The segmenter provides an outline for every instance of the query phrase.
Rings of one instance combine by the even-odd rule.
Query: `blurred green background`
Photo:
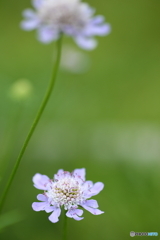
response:
[[[34,212],[31,207],[32,202],[36,200],[36,195],[40,192],[32,186],[32,178],[35,173],[42,173],[51,177],[61,168],[71,171],[77,168],[85,167],[87,171],[87,179],[94,182],[101,181],[105,183],[105,188],[99,195],[95,197],[105,214],[98,216],[93,216],[85,210],[83,221],[78,222],[68,218],[68,239],[105,240],[130,239],[129,231],[146,232],[160,232],[160,162],[160,33],[159,29],[160,21],[160,0],[106,0],[88,0],[89,4],[97,9],[96,13],[104,15],[106,19],[112,26],[112,32],[108,37],[98,38],[99,45],[93,52],[87,52],[80,49],[75,45],[72,39],[65,37],[63,49],[65,53],[54,91],[50,100],[23,158],[7,198],[3,213],[7,213],[0,225],[10,225],[0,231],[0,240],[25,240],[32,239],[36,240],[51,239],[60,240],[62,233],[62,221],[52,225],[47,218],[49,214],[42,212]],[[55,48],[55,43],[44,45],[36,41],[35,32],[24,32],[18,27],[22,19],[21,12],[32,5],[29,0],[18,1],[0,0],[0,27],[1,31],[0,44],[0,142],[1,146],[0,157],[0,181],[2,191],[39,106],[41,102],[51,74]],[[19,79],[27,79],[26,84],[31,91],[29,96],[25,99],[17,99],[14,93],[15,85]],[[149,237],[155,239],[160,239],[160,237]]]

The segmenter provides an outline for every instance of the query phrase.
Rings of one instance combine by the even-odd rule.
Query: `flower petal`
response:
[[[49,204],[46,202],[34,202],[32,205],[33,210],[36,211],[41,211],[45,210],[45,209]]]
[[[22,15],[23,13],[23,15],[26,19],[22,21],[20,25],[22,29],[29,31],[34,29],[37,28],[40,22],[40,21],[38,17],[34,11],[30,9],[25,9],[27,10],[23,11]]]
[[[20,27],[25,30],[28,31],[30,31],[38,27],[39,23],[38,19],[31,19],[29,20],[25,20],[21,22]]]
[[[62,178],[64,174],[64,170],[63,169],[59,169],[61,170],[58,170],[57,174],[54,175],[54,179],[57,180],[61,179]]]
[[[38,193],[37,198],[39,201],[47,202],[48,200],[48,198],[43,194],[39,194]]]
[[[93,187],[93,182],[91,181],[85,181],[83,185],[83,188],[86,190],[91,189],[89,188]]]
[[[37,9],[39,9],[44,2],[44,0],[32,0],[32,5]]]
[[[83,219],[83,217],[78,217],[81,216],[83,214],[83,210],[79,209],[69,209],[71,210],[67,211],[66,216],[70,218],[73,218],[78,221]]]
[[[34,175],[33,180],[34,186],[38,189],[43,190],[47,190],[47,186],[46,188],[47,183],[49,183],[49,177],[45,175],[42,175],[38,173]]]
[[[83,218],[84,220],[84,217],[80,217],[76,215],[73,215],[73,218],[78,221],[82,220]]]
[[[83,169],[75,169],[73,172],[73,176],[77,178],[83,180],[81,181],[85,181],[85,175],[86,173],[85,168],[81,168]]]
[[[95,193],[96,196],[99,192],[103,190],[104,186],[105,185],[101,182],[96,182],[98,183],[95,183],[91,189],[92,192]]]
[[[82,204],[80,205],[88,211],[95,215],[99,215],[103,213],[104,213],[104,212],[98,209],[89,207],[84,204]]]
[[[49,216],[49,220],[54,223],[55,223],[59,221],[58,217],[59,217],[61,213],[61,209],[60,208],[56,208],[53,213]]]
[[[99,24],[103,23],[105,19],[104,16],[100,15],[95,16],[92,20],[91,19],[92,24]]]
[[[45,207],[45,211],[48,213],[52,212],[56,209],[55,208],[54,206],[49,206],[49,205]]]
[[[64,173],[64,170],[63,169],[59,169],[57,173],[57,174],[61,174],[60,175]]]
[[[102,182],[99,182],[95,183],[91,189],[88,189],[88,191],[85,191],[84,194],[86,198],[89,198],[93,196],[98,194],[104,187],[104,184]]]
[[[37,18],[37,16],[35,12],[31,9],[27,9],[22,12],[23,17],[30,19]]]
[[[81,209],[74,209],[73,212],[74,213],[78,215],[78,216],[82,216],[83,212],[83,210]]]
[[[57,172],[58,173],[54,175],[55,182],[57,180],[59,180],[65,177],[71,177],[71,173],[67,171],[65,171],[62,169],[61,169]]]
[[[83,205],[87,205],[86,206],[94,208],[98,208],[99,207],[97,201],[92,199],[88,200],[86,200]]]
[[[63,32],[67,35],[72,36],[77,34],[77,30],[72,26],[70,25],[64,25],[63,28]]]
[[[79,5],[81,12],[83,12],[84,15],[88,16],[88,19],[90,16],[91,18],[94,13],[95,13],[95,9],[91,7],[90,6],[88,3],[83,3],[85,2],[81,3],[80,7]],[[78,3],[79,0],[78,1],[76,0]]]
[[[41,26],[38,30],[38,38],[41,42],[45,43],[49,43],[54,40],[57,40],[59,38],[59,34],[57,30],[54,29],[49,26]]]
[[[97,41],[95,39],[84,36],[79,35],[74,38],[74,39],[77,44],[82,48],[87,50],[91,50],[95,48],[96,48],[97,44]]]
[[[88,29],[87,27],[84,33],[86,36],[91,36],[96,35],[103,36],[109,34],[111,32],[111,28],[110,24],[105,24],[101,25],[97,26],[99,25],[92,25],[88,26]]]

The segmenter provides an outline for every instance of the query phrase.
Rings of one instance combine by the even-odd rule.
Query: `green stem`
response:
[[[9,189],[11,185],[13,179],[15,175],[21,160],[27,147],[30,140],[37,125],[44,110],[52,92],[55,82],[59,66],[60,62],[61,55],[62,39],[62,35],[59,40],[57,42],[58,47],[57,52],[57,56],[53,72],[52,77],[50,81],[49,85],[44,98],[38,112],[36,117],[27,136],[25,141],[23,145],[19,155],[17,159],[11,174],[6,186],[2,195],[0,202],[0,213],[2,209],[4,203]]]
[[[64,209],[64,218],[63,222],[64,220],[63,233],[63,240],[67,240],[67,219],[66,212]]]

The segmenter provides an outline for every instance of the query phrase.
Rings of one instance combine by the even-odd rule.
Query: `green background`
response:
[[[77,168],[86,168],[87,180],[104,182],[105,186],[104,190],[95,197],[105,214],[96,217],[85,211],[83,221],[78,222],[68,218],[68,239],[105,240],[130,239],[129,231],[142,232],[160,232],[160,163],[160,33],[160,0],[154,0],[98,0],[100,1],[90,0],[89,4],[95,8],[97,13],[105,16],[107,22],[111,23],[112,31],[110,35],[102,38],[98,38],[99,45],[94,51],[88,52],[79,49],[70,38],[64,37],[64,43],[85,54],[90,63],[88,71],[78,74],[60,68],[54,91],[23,158],[9,193],[7,199],[0,222],[0,240],[25,240],[32,239],[37,240],[50,239],[61,240],[63,219],[55,224],[49,222],[47,218],[49,214],[42,212],[34,212],[31,207],[32,202],[36,201],[36,196],[40,191],[35,189],[32,185],[32,178],[35,173],[47,174],[50,178],[61,168],[71,171]],[[0,155],[0,167],[1,193],[5,185],[7,179],[41,102],[51,74],[55,44],[44,45],[37,41],[35,32],[25,32],[20,29],[19,24],[22,19],[21,12],[25,9],[31,7],[30,0],[17,1],[1,0],[0,5],[0,141],[1,148]],[[25,77],[33,87],[32,93],[26,100],[18,101],[11,97],[9,93],[11,88],[16,81]],[[159,237],[149,237],[155,239],[160,239]]]

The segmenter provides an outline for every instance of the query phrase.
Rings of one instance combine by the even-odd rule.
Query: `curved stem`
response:
[[[52,77],[50,81],[49,85],[44,98],[38,112],[36,117],[27,136],[25,141],[23,145],[19,155],[17,159],[11,174],[6,186],[2,195],[0,202],[0,211],[1,211],[6,197],[9,189],[11,185],[13,179],[15,175],[21,160],[27,147],[30,140],[37,125],[44,110],[52,92],[55,82],[59,66],[60,62],[61,55],[62,37],[62,35],[59,40],[57,42],[58,47],[57,52],[57,56],[55,64],[53,71]]]
[[[64,217],[63,222],[64,220],[63,233],[63,240],[67,240],[67,219],[66,212],[64,209]]]

